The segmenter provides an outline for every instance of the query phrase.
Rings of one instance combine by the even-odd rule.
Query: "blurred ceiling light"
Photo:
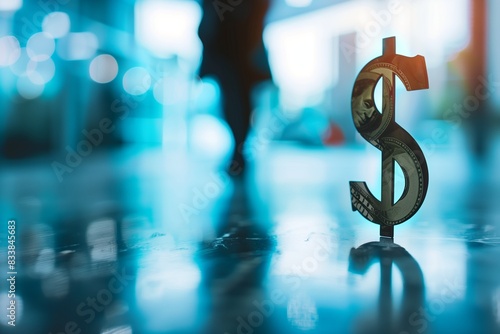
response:
[[[312,2],[312,0],[285,0],[285,1],[288,6],[295,7],[305,7],[309,6]]]
[[[83,32],[79,33],[70,33],[60,40],[59,40],[57,48],[57,52],[60,57],[65,60],[83,60],[92,58],[95,54],[99,46],[98,40],[96,35],[92,33],[88,32]]]
[[[14,11],[18,10],[22,7],[23,3],[23,1],[21,0],[3,0],[1,1],[0,2],[0,11]]]
[[[103,54],[98,56],[93,59],[90,65],[89,70],[90,76],[92,80],[98,83],[108,83],[115,79],[118,73],[118,64],[116,60],[113,56],[107,54]]]
[[[3,50],[0,54],[0,67],[10,66],[14,64],[19,58],[21,54],[21,50],[19,42],[14,36],[5,36],[0,38],[0,50]]]
[[[26,45],[26,50],[28,55],[32,60],[39,61],[43,61],[49,59],[55,51],[55,42],[53,38],[45,32],[40,32],[42,33],[37,33],[31,36],[28,41]]]
[[[50,58],[42,62],[38,62],[30,61],[27,67],[28,69],[27,74],[28,78],[35,84],[40,85],[46,84],[53,79],[55,72],[55,64]]]
[[[308,14],[299,18],[289,19],[269,24],[264,31],[264,39],[269,51],[269,59],[275,81],[280,88],[284,104],[295,107],[301,107],[316,99],[329,87],[335,84],[338,79],[338,60],[335,40],[325,28],[328,21],[325,17],[314,16]]]
[[[53,38],[55,39],[63,37],[69,32],[70,28],[70,18],[66,13],[62,12],[52,12],[47,15],[44,19],[42,23],[42,27],[43,31]]]
[[[157,57],[167,58],[176,54],[189,59],[199,57],[201,50],[201,43],[198,38],[197,33],[198,27],[201,17],[201,10],[198,4],[193,1],[163,1],[154,0],[150,1],[144,1],[136,3],[135,12],[136,40]]]
[[[141,67],[135,67],[128,70],[125,74],[123,78],[123,85],[124,89],[128,94],[135,95],[139,95],[143,94],[148,91],[151,86],[151,77],[148,71]]]
[[[30,79],[27,75],[22,75],[24,76],[19,77],[17,83],[17,88],[19,95],[26,99],[34,99],[38,97],[42,94],[44,89],[44,85],[42,84],[36,84],[32,81]]]

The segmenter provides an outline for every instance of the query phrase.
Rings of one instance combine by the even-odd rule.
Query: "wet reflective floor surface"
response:
[[[361,148],[323,149],[305,149],[279,144],[266,150],[244,177],[232,178],[209,163],[179,152],[125,149],[109,153],[95,152],[59,182],[48,160],[4,163],[1,173],[1,209],[2,215],[0,276],[0,333],[7,333],[301,333],[500,333],[500,178],[494,174],[495,156],[485,165],[478,164],[464,153],[434,150],[426,153],[430,172],[428,195],[421,210],[410,221],[396,227],[394,242],[379,239],[378,227],[351,210],[348,181],[364,179],[375,194],[379,192],[380,157],[378,152]],[[11,286],[7,257],[8,219],[16,221],[15,298],[8,296]],[[9,304],[15,299],[15,328],[9,324]]]

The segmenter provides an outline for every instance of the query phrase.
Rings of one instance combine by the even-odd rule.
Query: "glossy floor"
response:
[[[420,212],[405,224],[396,227],[395,243],[379,241],[378,228],[350,209],[348,180],[365,180],[376,194],[380,171],[379,153],[372,149],[302,149],[285,144],[264,149],[245,178],[230,178],[213,165],[180,152],[122,150],[114,153],[95,152],[59,182],[49,162],[43,160],[4,165],[1,176],[2,258],[7,258],[7,220],[16,219],[16,327],[9,326],[9,290],[6,260],[0,261],[0,274],[5,277],[0,287],[1,333],[329,333],[500,333],[500,187],[500,178],[494,174],[495,156],[484,166],[459,151],[435,149],[427,153],[431,179],[427,198]],[[403,180],[400,176],[397,181],[400,192]]]

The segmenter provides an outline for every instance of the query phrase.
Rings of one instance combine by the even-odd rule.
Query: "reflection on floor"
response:
[[[428,158],[431,177],[428,196],[420,212],[408,222],[397,227],[395,243],[379,241],[378,228],[350,209],[348,180],[365,180],[375,193],[380,173],[379,155],[360,149],[306,150],[288,146],[275,146],[264,153],[245,177],[231,178],[206,163],[180,153],[164,153],[157,151],[95,153],[59,183],[47,161],[34,161],[3,165],[1,173],[1,211],[3,220],[16,219],[16,328],[8,325],[9,317],[0,317],[1,333],[307,333],[500,333],[500,238],[499,181],[486,169],[480,178],[467,157],[440,151]],[[0,289],[0,308],[7,314],[9,288],[4,279]],[[6,245],[7,229],[2,223],[2,245]],[[0,261],[0,274],[9,271],[6,262]]]

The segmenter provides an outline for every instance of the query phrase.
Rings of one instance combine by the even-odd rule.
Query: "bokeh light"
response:
[[[16,61],[10,65],[10,68],[12,72],[13,73],[17,76],[20,76],[26,74],[28,66],[30,59],[27,53],[26,48],[21,48],[19,52],[19,56],[18,56]]]
[[[99,46],[98,38],[95,34],[88,32],[82,32],[80,33],[70,33],[58,41],[57,52],[60,57],[65,60],[83,60],[92,58],[95,54]]]
[[[213,116],[205,114],[198,115],[192,120],[190,130],[190,145],[191,149],[201,156],[217,158],[221,158],[229,152],[234,145],[230,130],[226,123],[219,119]]]
[[[21,50],[19,42],[16,37],[12,36],[5,36],[0,38],[0,50],[3,50],[0,53],[0,67],[3,67],[13,65],[19,58],[21,54]]]
[[[49,59],[55,51],[55,42],[53,38],[48,34],[44,32],[40,32],[42,33],[37,33],[30,37],[27,43],[26,48],[28,56],[33,60],[38,61],[43,61]]]
[[[23,4],[23,0],[3,0],[1,1],[0,2],[0,11],[15,11],[21,8]]]
[[[210,78],[205,78],[196,82],[195,89],[193,105],[196,110],[214,110],[217,108],[217,104],[220,100],[221,93],[220,88],[218,84],[214,79]]]
[[[38,97],[43,93],[44,89],[44,84],[37,84],[32,81],[28,75],[24,75],[19,77],[17,83],[17,88],[19,95],[26,99],[34,99]],[[41,79],[37,77],[36,81],[40,81]]]
[[[51,58],[46,60],[41,62],[37,62],[31,61],[28,64],[27,69],[28,67],[27,75],[32,82],[38,85],[42,85],[47,83],[53,79],[55,72],[55,65]]]
[[[91,79],[98,83],[108,83],[115,79],[117,75],[118,71],[118,64],[116,60],[113,56],[107,54],[103,54],[98,56],[93,59],[90,65],[89,71]]]
[[[42,23],[42,30],[46,33],[51,37],[55,39],[63,37],[69,32],[70,28],[70,19],[67,13],[61,12],[52,12],[45,17]]]
[[[148,91],[151,86],[151,76],[147,70],[142,67],[135,67],[128,70],[125,74],[123,78],[123,87],[126,92],[132,95],[139,95],[143,94]]]

